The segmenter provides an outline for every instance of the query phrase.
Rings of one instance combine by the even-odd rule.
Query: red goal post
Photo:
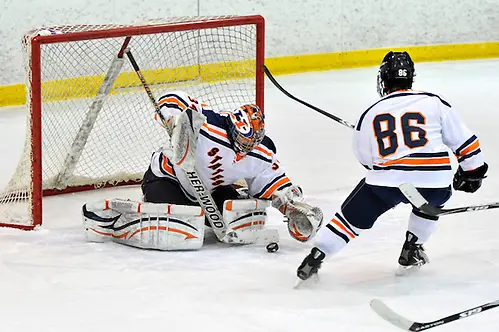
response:
[[[26,34],[22,42],[25,58],[28,116],[25,148],[14,175],[0,196],[0,226],[30,230],[42,224],[42,197],[52,195],[113,186],[138,184],[149,163],[150,154],[162,145],[163,129],[152,120],[154,112],[129,62],[116,56],[126,37],[131,37],[128,47],[132,51],[156,97],[166,90],[184,90],[201,101],[219,109],[230,109],[251,101],[264,108],[264,20],[261,15],[248,16],[198,17],[174,18],[134,25],[95,25],[63,26],[37,29]]]

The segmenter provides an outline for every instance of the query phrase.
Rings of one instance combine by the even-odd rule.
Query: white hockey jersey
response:
[[[478,139],[464,124],[449,103],[437,95],[429,93],[409,90],[394,92],[383,98],[366,110],[360,117],[356,124],[354,136],[353,149],[358,161],[370,170],[366,176],[366,183],[380,186],[395,187],[405,182],[412,182],[416,187],[431,188],[446,187],[451,184],[453,174],[449,149],[455,154],[460,165],[465,171],[474,169],[484,164]]]
[[[269,199],[274,191],[291,186],[291,182],[276,157],[276,147],[270,138],[266,136],[261,143],[252,151],[242,158],[235,153],[230,142],[225,128],[226,112],[212,109],[207,105],[199,102],[182,91],[174,91],[165,94],[159,98],[158,104],[166,120],[190,107],[204,114],[207,119],[202,128],[199,135],[196,148],[196,167],[199,175],[211,193],[218,186],[234,184],[238,180],[243,179],[247,182],[249,193],[253,198]],[[159,177],[168,177],[178,181],[186,196],[196,202],[196,197],[183,172],[169,161],[160,149],[152,155],[150,167],[153,173]]]

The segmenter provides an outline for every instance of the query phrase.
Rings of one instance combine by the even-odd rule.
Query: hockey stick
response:
[[[191,170],[183,170],[192,188],[196,195],[197,201],[205,212],[208,220],[214,232],[219,240],[223,242],[230,243],[238,242],[237,239],[226,234],[228,228],[224,221],[222,216],[205,184],[199,176],[195,167]],[[172,134],[168,128],[167,122],[160,110],[159,106],[136,61],[130,50],[126,50],[125,52],[140,80],[154,108],[156,113],[167,130],[168,138]],[[188,114],[189,118],[192,123],[192,114]],[[191,112],[193,111],[189,108],[184,112]]]
[[[263,66],[264,72],[272,83],[284,94],[290,98],[300,103],[333,120],[343,125],[352,129],[354,128],[354,125],[345,120],[342,119],[321,109],[302,100],[296,97],[284,89],[276,80],[273,76],[269,69],[264,65]]]
[[[408,331],[421,331],[429,329],[477,314],[493,308],[499,307],[499,300],[488,303],[469,309],[429,322],[417,322],[406,318],[395,312],[383,303],[381,300],[373,299],[370,303],[371,308],[382,318],[395,326]]]
[[[440,216],[458,213],[478,211],[499,208],[499,202],[496,202],[478,205],[472,205],[453,208],[446,209],[442,208],[432,205],[426,200],[412,183],[404,183],[399,186],[399,188],[402,193],[409,201],[412,205],[422,212],[428,215],[435,216]]]
[[[78,132],[75,137],[61,169],[55,181],[55,187],[61,189],[65,188],[69,179],[73,174],[73,173],[86,145],[89,136],[106,99],[110,92],[120,72],[124,62],[123,55],[130,41],[131,37],[126,37],[118,53],[113,58],[102,83],[94,99],[87,112]]]

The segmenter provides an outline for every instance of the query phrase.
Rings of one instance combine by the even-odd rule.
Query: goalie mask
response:
[[[261,143],[265,135],[265,130],[264,115],[257,105],[252,104],[250,105],[244,105],[229,113],[227,118],[228,130],[227,130],[229,138],[236,153],[244,155],[253,150],[257,145]]]
[[[394,91],[411,89],[415,74],[414,64],[410,56],[407,52],[393,52],[391,51],[386,54],[380,66],[377,77],[377,91],[380,97],[383,97]]]

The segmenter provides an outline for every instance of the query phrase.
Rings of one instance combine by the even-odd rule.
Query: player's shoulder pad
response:
[[[421,94],[426,95],[430,97],[433,97],[438,98],[441,103],[450,108],[452,107],[450,103],[445,100],[440,96],[436,94],[431,93],[423,91],[418,91],[420,95]]]
[[[451,105],[445,100],[439,96],[438,95],[423,91],[406,91],[408,92],[403,92],[389,95],[384,97],[376,102],[372,105],[365,111],[363,112],[358,121],[355,130],[360,131],[362,123],[363,120],[367,113],[374,107],[380,103],[386,100],[396,98],[408,96],[421,95],[425,95],[430,97],[434,97],[438,98],[441,103],[450,108],[451,108]]]
[[[176,109],[182,112],[186,110],[189,106],[188,99],[188,95],[181,91],[169,91],[161,95],[158,99],[158,105],[161,109],[163,108]]]
[[[450,103],[449,103],[441,97],[439,95],[420,90],[413,90],[409,91],[395,94],[391,94],[383,98],[379,101],[378,102],[393,98],[406,96],[423,95],[430,97],[433,97],[438,99],[441,103],[450,108],[451,107]]]
[[[189,95],[186,93],[182,91],[178,90],[179,91],[168,91],[161,95],[158,99],[158,103],[162,102],[160,101],[165,101],[169,99],[170,102],[176,103],[182,106],[187,107],[189,106]]]
[[[226,129],[226,116],[223,115],[213,110],[209,109],[203,109],[203,114],[206,118],[206,122],[210,125],[217,127],[224,130]]]
[[[271,139],[267,136],[265,136],[261,143],[250,152],[247,155],[261,160],[269,163],[273,163],[273,157],[276,153],[276,149],[275,145]]]
[[[265,136],[261,143],[261,145],[265,146],[266,148],[270,150],[275,154],[277,153],[277,150],[275,145],[271,138],[267,136]]]
[[[361,126],[364,119],[368,112],[375,106],[383,100],[382,98],[381,100],[379,100],[362,113],[357,122],[355,129],[356,131],[360,131],[361,130]]]

